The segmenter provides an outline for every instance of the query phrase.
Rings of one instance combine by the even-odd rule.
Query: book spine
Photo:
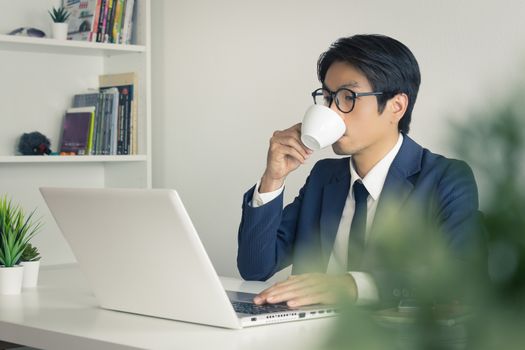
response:
[[[133,111],[131,115],[131,120],[132,124],[131,131],[131,139],[132,147],[131,145],[132,153],[133,154],[138,154],[138,100],[134,98],[133,103]]]
[[[125,19],[127,6],[128,0],[123,0],[121,19],[121,21],[118,36],[119,34],[118,40],[120,44],[125,44],[125,41],[123,40],[123,36],[125,24]]]
[[[134,11],[134,0],[127,0],[126,5],[125,16],[123,25],[122,42],[122,43],[126,44],[130,44],[131,40],[131,35],[132,19]]]
[[[96,145],[95,154],[100,155],[102,154],[102,146],[103,126],[103,122],[105,106],[105,97],[103,93],[99,93],[99,107],[100,105],[98,116],[97,114],[96,131]]]
[[[128,113],[128,108],[129,90],[129,86],[122,86],[123,96],[124,94],[123,103],[123,109],[122,118],[119,124],[119,131],[120,135],[119,139],[121,147],[121,154],[126,155],[126,121]]]
[[[128,94],[126,102],[126,113],[124,117],[123,134],[123,149],[124,154],[128,155],[130,154],[129,149],[129,127],[132,111],[132,94],[133,86],[129,86]]]
[[[95,114],[95,110],[91,115],[91,119],[89,128],[88,139],[88,143],[86,149],[86,154],[88,155],[92,154],[93,148],[93,136],[94,126]]]
[[[119,97],[120,110],[118,122],[117,145],[117,154],[122,155],[123,153],[123,142],[124,122],[126,110],[126,102],[128,94],[127,93],[123,88]]]
[[[102,28],[101,38],[101,42],[106,42],[106,38],[105,36],[107,28],[108,19],[109,13],[109,6],[112,0],[106,0],[106,4],[105,5],[103,21]]]
[[[107,43],[111,42],[110,40],[112,24],[114,13],[113,14],[115,0],[109,0],[107,19],[105,29],[104,42]]]
[[[119,101],[118,106],[119,104],[118,111],[116,121],[116,126],[115,130],[116,140],[115,153],[120,156],[119,147],[120,127],[120,122],[123,108],[122,103],[122,98],[123,98],[122,94],[119,94]]]
[[[111,121],[111,154],[114,154],[113,155],[117,153],[117,144],[118,120],[119,108],[120,96],[119,89],[115,88],[114,87],[113,92],[114,97],[113,105]]]
[[[108,0],[101,0],[101,4],[99,18],[97,29],[97,36],[96,41],[98,42],[102,42],[103,40],[104,19],[107,9],[107,4]]]
[[[112,34],[113,42],[119,44],[120,42],[120,34],[122,22],[122,16],[123,12],[124,0],[116,0],[117,2],[114,21]]]
[[[89,37],[89,41],[96,41],[96,39],[98,31],[98,24],[100,16],[100,9],[102,1],[103,0],[97,0],[97,1],[94,13],[94,18],[92,28]]]
[[[108,101],[106,93],[102,93],[103,99],[104,108],[102,112],[102,116],[101,120],[100,131],[99,129],[100,134],[99,147],[100,145],[99,154],[104,156],[105,152],[105,147],[106,127],[106,117],[108,105]]]
[[[134,98],[134,88],[135,88],[132,84],[129,89],[128,108],[128,112],[125,119],[125,135],[124,133],[125,139],[124,144],[125,150],[125,154],[129,155],[130,154],[131,154],[130,150],[131,140],[130,135],[131,137],[131,119],[133,118],[134,110],[133,112]]]
[[[104,132],[104,137],[103,154],[105,155],[109,155],[110,153],[111,137],[111,115],[113,104],[113,94],[107,93],[105,93],[106,98],[107,108],[105,109]]]

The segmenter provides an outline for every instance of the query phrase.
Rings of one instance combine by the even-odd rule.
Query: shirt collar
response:
[[[374,201],[378,200],[384,185],[389,169],[403,142],[403,137],[401,133],[399,133],[398,141],[394,147],[372,168],[364,178],[360,177],[354,167],[352,157],[349,159],[351,179],[350,188],[352,188],[355,181],[360,179]],[[352,198],[353,196],[353,191],[350,191]]]

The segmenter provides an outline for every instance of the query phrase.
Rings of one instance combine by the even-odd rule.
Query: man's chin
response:
[[[340,155],[350,155],[354,153],[351,150],[345,149],[341,143],[339,142],[341,141],[338,141],[332,145],[332,148],[335,154]]]

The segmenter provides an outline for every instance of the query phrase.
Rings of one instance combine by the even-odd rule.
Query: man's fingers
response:
[[[308,148],[301,142],[300,136],[300,131],[296,130],[286,130],[284,131],[276,131],[273,136],[271,142],[280,144],[292,147],[302,154],[305,158],[313,152]]]
[[[257,304],[266,302],[270,302],[269,297],[289,291],[302,288],[301,286],[293,286],[285,285],[287,286],[279,285],[275,285],[271,287],[264,290],[260,293],[254,298],[254,302]]]
[[[307,158],[306,158],[300,153],[295,149],[291,147],[287,146],[283,146],[283,148],[281,151],[284,156],[288,156],[296,160],[302,164],[304,164]]]
[[[262,291],[254,300],[255,304],[272,303],[276,303],[300,299],[313,295],[321,295],[329,292],[330,286],[325,275],[313,274],[302,274],[300,275],[290,276],[287,280],[275,283],[274,285]]]
[[[331,304],[335,302],[335,301],[329,292],[323,292],[321,293],[317,293],[306,295],[299,296],[288,301],[287,304],[290,307],[299,307],[308,305],[319,304]]]
[[[325,291],[325,286],[318,284],[312,284],[311,281],[305,281],[305,282],[287,286],[275,290],[270,292],[266,297],[267,302],[272,303],[278,303],[287,301],[295,299],[301,297],[309,295],[321,293]]]
[[[276,283],[271,287],[260,293],[267,292],[265,293],[271,292],[282,291],[286,289],[292,287],[294,290],[296,287],[308,287],[314,285],[319,284],[316,274],[302,274],[300,275],[290,275],[287,280],[281,281]]]
[[[307,288],[310,283],[306,284],[304,280],[297,279],[295,280],[288,280],[276,283],[272,286],[266,289],[261,292],[253,299],[256,304],[262,304],[266,302],[276,302],[268,300],[269,297],[281,294],[287,292],[295,291],[295,290]]]

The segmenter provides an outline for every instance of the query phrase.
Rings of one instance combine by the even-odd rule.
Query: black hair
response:
[[[346,62],[364,74],[372,87],[373,91],[385,92],[377,97],[379,114],[383,112],[387,101],[399,93],[405,93],[409,100],[407,109],[398,126],[398,130],[404,133],[408,133],[411,120],[412,111],[416,100],[421,79],[418,63],[411,51],[402,43],[392,38],[382,35],[353,35],[355,36],[341,38],[334,42],[327,51],[320,55],[317,66],[319,81],[323,84],[329,67],[335,62]]]

